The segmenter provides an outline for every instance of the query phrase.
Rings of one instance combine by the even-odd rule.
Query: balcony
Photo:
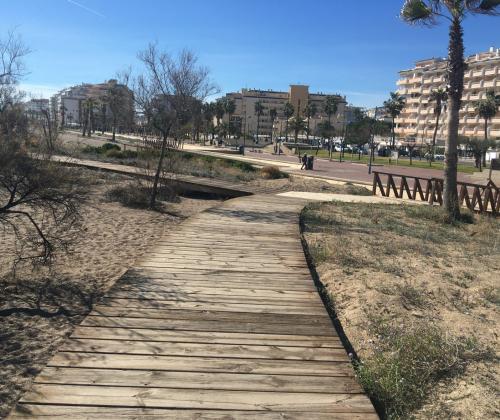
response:
[[[483,85],[484,88],[492,88],[497,86],[498,82],[496,80],[493,80],[489,81],[485,81]]]
[[[407,98],[406,101],[407,104],[411,104],[420,103],[420,98]]]
[[[417,76],[419,77],[414,77],[409,79],[409,83],[422,83],[422,76]]]
[[[486,70],[485,72],[485,76],[488,76],[497,75],[498,73],[499,68],[497,67],[498,68]]]

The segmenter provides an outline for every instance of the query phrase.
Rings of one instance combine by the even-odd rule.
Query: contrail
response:
[[[97,11],[88,7],[85,6],[73,0],[67,0],[68,2],[81,8],[91,13],[100,17],[105,18],[105,16]]]

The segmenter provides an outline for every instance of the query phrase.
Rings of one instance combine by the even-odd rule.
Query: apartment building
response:
[[[85,83],[67,88],[60,91],[51,98],[51,109],[55,110],[59,123],[64,126],[78,126],[82,124],[83,113],[82,112],[82,102],[90,98],[101,100],[105,107],[106,116],[111,116],[111,111],[106,105],[104,100],[112,84],[117,82],[114,79],[107,82],[98,84],[93,84]],[[130,109],[133,109],[133,94],[127,87],[123,86],[128,92],[130,99]]]
[[[228,93],[225,97],[234,101],[236,106],[236,111],[231,117],[232,123],[240,126],[242,132],[254,134],[257,132],[257,116],[255,112],[255,103],[260,102],[264,107],[264,115],[260,116],[259,127],[259,135],[270,136],[273,131],[275,135],[284,135],[286,123],[284,115],[284,108],[286,103],[289,102],[294,106],[295,112],[300,108],[300,114],[304,118],[304,109],[310,103],[315,103],[318,111],[316,117],[310,120],[311,133],[321,120],[327,118],[323,111],[324,103],[328,95],[323,93],[310,93],[308,85],[290,85],[289,92],[281,91],[250,89],[243,89],[239,92]],[[335,96],[339,98],[338,110],[337,114],[332,118],[332,124],[338,129],[342,128],[344,111],[347,104],[345,98],[338,94],[332,94],[329,96]],[[277,118],[274,124],[274,129],[270,118],[269,110],[273,108],[277,110]],[[228,123],[228,115],[225,115],[223,120]]]
[[[429,141],[432,137],[435,125],[434,104],[430,99],[430,95],[433,90],[446,87],[445,77],[447,60],[442,58],[434,58],[416,62],[414,69],[400,71],[401,78],[397,82],[399,94],[405,97],[406,104],[400,116],[396,120],[397,125],[395,130],[400,140],[414,139],[419,142]],[[460,117],[459,134],[464,137],[477,138],[484,137],[484,121],[476,114],[476,105],[477,101],[484,98],[488,90],[494,90],[496,94],[500,94],[500,49],[490,48],[487,52],[477,53],[466,58],[467,67],[465,72],[464,87]],[[447,133],[447,113],[445,105],[440,119],[437,137],[438,141],[446,139]],[[500,112],[489,123],[489,138],[500,138]]]

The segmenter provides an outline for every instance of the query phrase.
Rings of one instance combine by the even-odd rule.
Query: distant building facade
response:
[[[445,77],[447,64],[447,60],[442,58],[434,58],[418,61],[413,69],[401,71],[398,83],[398,93],[404,97],[406,101],[405,107],[396,122],[396,127],[395,131],[400,140],[414,139],[419,142],[429,141],[432,137],[435,125],[434,104],[430,99],[431,92],[440,88],[445,89],[446,85]],[[476,104],[478,100],[485,98],[487,90],[492,90],[498,95],[500,91],[500,49],[491,48],[488,52],[478,53],[466,58],[467,67],[465,72],[464,87],[460,116],[459,135],[474,138],[483,136],[484,128],[484,121],[476,114]],[[446,138],[447,134],[447,114],[446,107],[443,107],[437,135],[438,140]],[[489,138],[500,138],[500,112],[489,123]]]
[[[337,128],[342,128],[346,103],[345,97],[337,94],[310,93],[308,85],[291,85],[288,92],[281,91],[250,89],[243,89],[239,92],[228,93],[225,98],[233,100],[236,106],[236,110],[231,117],[231,123],[241,128],[241,132],[254,135],[257,131],[257,123],[258,119],[255,110],[255,103],[260,102],[264,107],[264,115],[260,116],[259,127],[259,135],[266,136],[270,136],[273,131],[275,135],[285,135],[284,133],[286,124],[284,114],[285,103],[290,102],[293,106],[296,114],[300,107],[300,117],[305,119],[304,112],[305,107],[310,103],[316,104],[317,109],[317,113],[315,117],[310,119],[310,125],[311,133],[313,133],[318,123],[327,118],[323,110],[324,104],[327,96],[334,96],[338,98],[338,111],[336,115],[332,117],[332,124]],[[277,118],[273,125],[269,114],[269,110],[274,108],[277,112]],[[223,121],[228,122],[229,115],[225,115]]]
[[[45,118],[43,114],[44,110],[50,113],[50,103],[49,99],[45,99],[31,99],[24,103],[24,108],[27,115],[30,119],[35,120],[40,120]]]
[[[112,85],[117,83],[114,79],[107,82],[98,84],[83,84],[70,87],[62,90],[51,98],[51,108],[57,115],[58,123],[63,126],[78,126],[82,125],[84,116],[83,109],[83,102],[88,99],[94,99],[100,108],[96,113],[104,114],[109,119],[112,115],[111,109],[107,103],[106,98]],[[133,93],[129,88],[123,85],[118,85],[127,92],[129,112],[133,112]]]

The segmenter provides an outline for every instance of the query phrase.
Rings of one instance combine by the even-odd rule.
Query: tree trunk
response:
[[[112,141],[115,142],[116,140],[116,136],[115,138],[116,132],[116,119],[113,115],[113,119],[112,136]]]
[[[485,143],[484,148],[482,155],[482,166],[485,167],[486,167],[486,155],[488,147],[487,148],[488,132],[488,120],[489,119],[485,118],[484,129],[484,139]]]
[[[391,132],[392,140],[392,145],[391,149],[394,149],[395,147],[395,117],[392,117],[392,134]]]
[[[288,117],[286,121],[285,132],[285,141],[288,142]]]
[[[155,205],[158,192],[158,186],[161,172],[166,151],[169,128],[163,135],[161,151],[157,169],[155,175],[152,189],[151,194],[149,208],[153,209]]]
[[[436,119],[435,126],[433,134],[432,146],[429,161],[429,166],[432,166],[432,163],[434,160],[435,146],[438,128],[439,120],[440,116],[440,112],[439,111],[436,115]]]
[[[449,103],[449,109],[447,126],[448,131],[445,148],[444,177],[443,206],[451,219],[458,219],[460,215],[457,188],[457,169],[458,157],[457,153],[459,120],[459,113],[463,91],[464,77],[464,69],[465,65],[464,60],[463,32],[460,19],[455,16],[450,27],[450,31],[448,63]]]
[[[306,140],[308,144],[309,138],[310,122],[310,117],[308,117],[307,120],[307,125]]]

